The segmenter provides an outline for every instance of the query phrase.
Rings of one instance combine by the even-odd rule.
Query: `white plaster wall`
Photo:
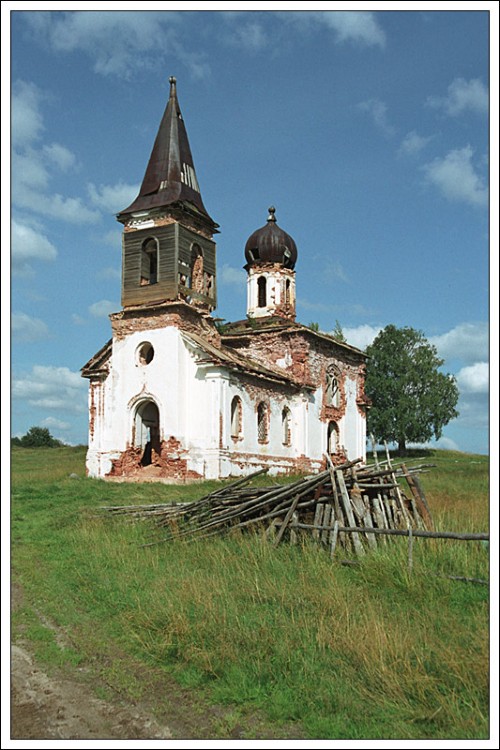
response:
[[[270,314],[283,302],[282,297],[282,285],[284,281],[290,280],[290,303],[292,307],[295,305],[295,276],[291,272],[277,271],[274,272],[250,268],[247,279],[247,314],[252,317],[262,317]],[[267,305],[264,307],[258,307],[258,280],[261,276],[266,278],[266,293]]]

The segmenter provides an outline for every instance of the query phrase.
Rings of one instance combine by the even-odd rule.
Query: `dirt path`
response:
[[[225,711],[219,707],[207,705],[165,675],[127,661],[127,668],[131,684],[147,684],[146,697],[141,703],[125,699],[101,680],[90,665],[63,669],[51,669],[49,674],[37,663],[31,644],[24,636],[23,625],[17,627],[11,649],[11,739],[203,739],[217,736],[222,726],[226,727],[225,737],[239,737],[239,727],[228,727],[224,719]],[[58,647],[62,650],[71,645],[66,633],[49,621],[40,612],[33,609],[42,625],[52,631]],[[11,607],[13,611],[22,605],[24,598],[22,588],[14,582],[11,588]],[[96,692],[98,687],[111,698],[105,700],[98,698]]]
[[[101,700],[93,696],[87,685],[67,678],[51,678],[36,666],[31,655],[21,645],[13,645],[11,651],[11,739],[172,739],[172,734],[169,727],[158,724],[156,720],[137,706],[119,705]]]

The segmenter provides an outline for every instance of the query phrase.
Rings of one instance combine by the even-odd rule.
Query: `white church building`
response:
[[[170,481],[237,476],[266,467],[273,473],[315,472],[325,467],[325,452],[337,463],[365,457],[367,399],[364,393],[365,354],[358,349],[295,321],[297,247],[293,239],[277,225],[274,207],[270,208],[266,224],[251,235],[244,247],[247,277],[247,307],[245,319],[221,325],[214,316],[217,291],[216,246],[213,238],[218,228],[203,205],[185,126],[178,103],[175,78],[170,78],[170,95],[137,198],[116,217],[123,226],[122,309],[110,315],[112,339],[82,367],[82,376],[89,379],[89,446],[87,456],[87,474],[94,477]]]

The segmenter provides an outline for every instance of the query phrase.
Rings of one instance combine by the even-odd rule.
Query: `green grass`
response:
[[[215,482],[182,486],[111,483],[84,478],[84,449],[61,448],[48,450],[14,449],[12,464],[12,575],[23,587],[25,602],[13,616],[14,631],[33,641],[37,656],[49,667],[86,663],[108,687],[135,701],[148,692],[148,682],[130,678],[131,663],[173,677],[181,687],[227,708],[226,718],[213,725],[213,737],[225,738],[233,721],[242,724],[248,738],[257,730],[250,718],[259,715],[258,736],[300,736],[315,739],[479,739],[488,737],[488,587],[450,580],[447,574],[488,579],[488,546],[481,543],[415,539],[411,574],[407,564],[407,540],[397,538],[353,567],[330,562],[328,554],[310,544],[273,548],[257,535],[242,534],[187,543],[179,541],[146,548],[140,546],[153,532],[148,523],[98,517],[93,512],[98,506],[195,499],[219,484]],[[437,527],[445,530],[488,531],[488,458],[436,451],[426,460],[437,466],[421,478]],[[69,636],[63,647],[39,618],[39,613]],[[73,471],[81,479],[68,479]]]

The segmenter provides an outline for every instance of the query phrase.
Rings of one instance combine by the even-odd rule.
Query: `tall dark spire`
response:
[[[158,132],[138,196],[132,204],[117,215],[119,219],[125,214],[167,206],[174,203],[183,202],[191,204],[209,220],[213,226],[217,226],[204,207],[199,188],[186,130],[177,98],[176,80],[173,76],[169,78],[170,86],[170,95]]]

